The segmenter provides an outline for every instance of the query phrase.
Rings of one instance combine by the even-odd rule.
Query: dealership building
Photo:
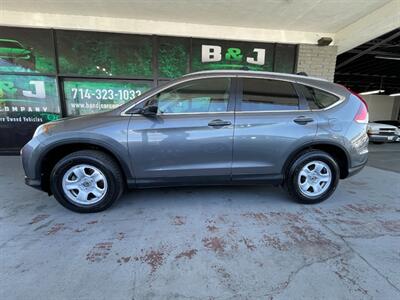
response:
[[[3,0],[0,7],[0,152],[16,152],[28,141],[39,124],[63,117],[83,115],[109,110],[135,98],[147,90],[188,73],[205,70],[235,69],[290,73],[304,72],[309,75],[340,83],[358,92],[381,91],[365,98],[370,106],[371,119],[399,119],[400,97],[400,0],[342,1],[344,5],[337,5],[338,1],[318,1],[305,7],[303,1],[118,1],[15,1]]]

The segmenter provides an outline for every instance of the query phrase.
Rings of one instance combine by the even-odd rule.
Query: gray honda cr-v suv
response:
[[[367,107],[362,98],[339,85],[315,78],[285,74],[243,71],[207,71],[190,74],[155,89],[112,111],[88,116],[67,118],[42,125],[37,129],[32,140],[22,149],[22,160],[26,175],[26,183],[55,195],[56,199],[65,207],[78,212],[94,212],[104,210],[120,197],[125,187],[134,188],[179,185],[265,183],[282,184],[295,199],[302,203],[317,203],[329,197],[334,191],[339,181],[361,170],[367,161],[367,149],[368,139],[366,131],[368,116]]]

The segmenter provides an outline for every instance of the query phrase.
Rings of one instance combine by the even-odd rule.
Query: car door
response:
[[[280,178],[282,168],[287,158],[298,146],[314,137],[317,130],[317,122],[311,112],[307,109],[305,100],[298,96],[294,83],[270,78],[255,78],[243,77],[238,80],[238,93],[235,116],[234,145],[232,171],[233,179],[263,178],[264,176]]]
[[[208,182],[230,180],[232,158],[234,115],[234,94],[230,92],[234,82],[233,77],[216,76],[211,78],[189,79],[167,88],[140,103],[141,107],[157,106],[157,114],[153,116],[146,116],[140,113],[132,114],[128,130],[128,145],[137,184],[144,184],[193,181],[198,182],[204,180]]]

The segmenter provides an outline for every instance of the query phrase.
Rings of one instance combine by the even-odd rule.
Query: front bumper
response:
[[[41,181],[40,179],[34,179],[26,177],[25,178],[25,184],[32,187],[37,189],[42,190]]]
[[[400,142],[400,136],[396,135],[383,135],[371,134],[373,135],[369,135],[369,138],[370,142],[386,143],[389,142]]]
[[[40,171],[38,167],[38,163],[40,158],[41,149],[43,145],[38,138],[34,138],[28,142],[20,151],[22,164],[25,174],[25,183],[30,186],[42,190],[42,184],[41,180]]]

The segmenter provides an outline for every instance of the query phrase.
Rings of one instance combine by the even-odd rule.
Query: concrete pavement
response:
[[[64,209],[53,198],[24,185],[18,157],[0,157],[0,299],[273,299],[400,299],[400,174],[367,166],[361,173],[341,183],[333,197],[320,205],[306,206],[293,203],[281,189],[270,186],[258,186],[175,188],[131,191],[106,212],[87,215],[77,214]]]

